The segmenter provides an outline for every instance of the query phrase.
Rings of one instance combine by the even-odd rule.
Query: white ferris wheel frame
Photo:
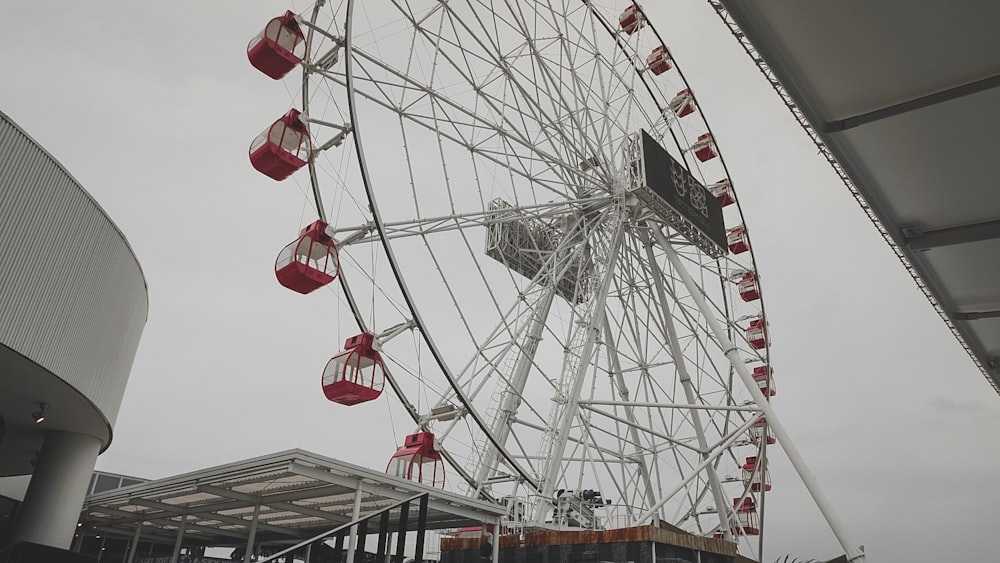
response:
[[[353,145],[370,213],[369,220],[346,226],[334,225],[329,230],[343,248],[359,245],[380,245],[385,258],[392,267],[401,300],[411,315],[381,331],[370,324],[347,282],[356,272],[345,272],[341,278],[341,288],[360,328],[377,334],[381,346],[409,330],[419,333],[449,386],[447,398],[461,403],[459,416],[472,418],[484,435],[486,448],[478,466],[469,471],[459,462],[449,457],[453,469],[474,486],[474,494],[481,494],[499,481],[490,477],[501,463],[518,472],[510,479],[532,485],[536,492],[531,521],[540,525],[553,508],[552,499],[560,483],[560,465],[573,441],[569,428],[586,418],[581,413],[594,413],[621,424],[633,435],[642,432],[656,434],[655,430],[641,427],[632,414],[634,409],[660,409],[686,411],[685,418],[692,428],[697,446],[678,441],[666,434],[657,437],[676,446],[694,450],[702,461],[667,491],[653,491],[653,480],[647,475],[644,494],[650,502],[645,511],[634,518],[638,522],[662,518],[661,508],[678,494],[688,491],[692,481],[701,478],[708,484],[700,489],[700,494],[712,494],[719,525],[704,531],[710,533],[717,530],[731,538],[736,516],[723,493],[723,481],[716,471],[719,461],[761,417],[765,418],[851,560],[862,561],[865,555],[847,537],[843,527],[781,424],[770,403],[750,374],[740,348],[733,340],[736,319],[728,319],[728,306],[709,303],[704,289],[687,268],[693,263],[677,252],[676,245],[680,244],[690,251],[691,246],[669,231],[665,235],[662,224],[649,211],[628,197],[622,178],[605,180],[619,185],[610,193],[592,193],[561,201],[518,203],[512,210],[518,218],[506,219],[491,208],[419,217],[411,220],[384,220],[365,150],[361,129],[365,120],[359,113],[359,96],[366,96],[358,89],[354,66],[362,61],[398,78],[401,88],[424,89],[423,93],[436,104],[464,117],[471,125],[514,140],[542,160],[559,161],[562,157],[535,146],[515,128],[507,130],[481,118],[473,112],[356,46],[356,38],[352,31],[356,1],[345,0],[343,35],[316,26],[316,17],[325,2],[317,2],[310,17],[299,18],[308,31],[310,44],[315,34],[329,41],[330,49],[311,60],[322,63],[310,69],[307,62],[302,82],[302,103],[306,121],[311,124],[333,130],[335,134],[316,148],[317,154],[340,145],[349,139]],[[566,337],[565,347],[573,347],[578,364],[566,360],[556,384],[557,395],[562,395],[565,401],[553,401],[554,408],[543,430],[543,463],[534,471],[526,470],[506,446],[514,431],[514,423],[495,414],[491,421],[473,405],[468,384],[460,381],[431,336],[398,263],[393,244],[403,239],[414,238],[426,241],[428,236],[451,232],[462,234],[473,229],[488,229],[504,222],[515,223],[523,218],[542,223],[563,219],[575,213],[580,222],[587,222],[580,208],[601,209],[601,213],[622,218],[607,221],[614,226],[607,248],[596,250],[603,253],[603,261],[595,260],[596,282],[588,286],[594,295],[580,316],[580,328]],[[675,363],[676,374],[684,395],[684,402],[648,402],[630,400],[626,394],[615,401],[583,398],[581,386],[587,382],[585,372],[592,369],[596,350],[600,349],[623,390],[622,370],[616,367],[621,353],[608,336],[614,329],[609,322],[605,301],[615,281],[616,262],[623,251],[638,255],[638,246],[624,249],[626,215],[634,236],[638,233],[643,245],[656,297],[649,302],[660,307],[662,337]],[[690,373],[673,319],[683,324],[701,320],[709,326],[700,334],[696,328],[686,336],[708,336],[721,350],[732,370],[753,400],[743,404],[732,404],[732,387],[727,404],[706,404]],[[531,343],[537,343],[545,333],[552,303],[558,293],[557,283],[573,263],[561,265],[563,274],[551,274],[549,285],[536,287],[535,305],[527,316],[511,315],[518,326],[513,332],[521,336],[520,340],[511,337],[506,350],[518,350],[506,390],[497,400],[498,412],[517,412],[517,408],[525,398],[522,394],[524,381],[535,367]],[[346,94],[348,114],[342,124],[309,115],[311,87],[310,73],[342,88]],[[419,428],[437,421],[455,420],[455,412],[447,410],[419,412],[390,373],[386,378]],[[739,423],[727,429],[710,444],[701,415],[710,412],[745,413]],[[315,158],[308,162],[310,180],[321,219],[327,219],[321,198],[321,187]],[[687,291],[687,298],[694,302],[689,311],[672,311],[671,305],[679,308],[678,299],[663,283],[668,278]],[[563,240],[550,252],[549,260],[553,265],[572,241],[573,225],[563,232]],[[477,156],[507,167],[513,175],[530,176],[527,170],[516,170],[501,158],[482,153]],[[436,137],[458,145],[469,145],[459,135],[437,128]],[[576,155],[583,161],[603,151],[582,134],[587,150]],[[559,185],[547,185],[543,178],[529,178],[540,189],[564,196]],[[409,21],[416,28],[437,10],[449,11],[448,2],[440,2],[421,19]],[[343,73],[330,72],[328,67],[337,63],[338,53],[342,53]],[[623,408],[624,417],[603,411],[601,407]],[[573,122],[574,132],[587,131],[588,123]],[[599,15],[590,3],[580,0],[594,19]],[[751,249],[747,265],[756,271]],[[766,348],[758,358],[768,363],[768,352]],[[662,271],[660,263],[669,264],[669,275]],[[484,357],[485,341],[476,354]],[[369,94],[365,102],[380,103]],[[577,277],[575,292],[583,291]],[[590,233],[598,227],[580,227]],[[718,319],[719,315],[727,319],[725,327]],[[508,326],[498,326],[498,330],[512,331]],[[590,128],[597,132],[597,124],[591,121]],[[542,108],[528,109],[542,114]],[[494,62],[500,67],[504,62],[499,59]],[[390,2],[399,7],[402,0]],[[758,309],[763,317],[763,303]],[[741,499],[750,492],[744,489]],[[736,210],[742,218],[737,200]],[[695,343],[707,348],[709,344]]]

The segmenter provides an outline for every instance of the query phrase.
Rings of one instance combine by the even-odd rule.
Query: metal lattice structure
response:
[[[384,363],[394,408],[406,413],[448,464],[448,488],[506,505],[509,527],[600,529],[664,522],[699,535],[739,540],[755,551],[765,491],[754,468],[745,473],[743,459],[752,455],[765,468],[768,442],[791,446],[770,404],[771,376],[767,323],[749,234],[729,175],[688,85],[654,26],[635,2],[357,2],[320,2],[284,20],[302,44],[300,111],[314,149],[307,166],[315,206],[339,252],[342,282],[335,294],[354,314],[346,333],[371,335]],[[738,282],[751,279],[750,292]]]

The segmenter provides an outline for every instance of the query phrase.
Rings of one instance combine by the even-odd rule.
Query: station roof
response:
[[[137,526],[141,526],[140,539],[174,543],[183,519],[185,545],[243,545],[249,536],[255,507],[260,504],[255,538],[262,543],[295,543],[351,521],[358,490],[361,498],[360,518],[420,494],[429,493],[427,529],[457,528],[495,522],[505,511],[502,506],[472,499],[301,450],[295,449],[139,484],[88,496],[83,504],[80,522],[87,529],[121,537],[132,537]],[[390,526],[395,527],[398,514],[391,515]],[[411,523],[415,517],[415,505],[411,510]]]
[[[996,390],[1000,391],[1000,190],[996,187],[1000,172],[1000,38],[995,25],[1000,19],[1000,4],[977,1],[887,0],[880,2],[776,2],[768,0],[709,0],[825,154],[925,294]]]

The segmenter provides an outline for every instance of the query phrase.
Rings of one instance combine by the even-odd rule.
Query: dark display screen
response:
[[[726,229],[721,205],[716,198],[656,141],[646,132],[642,130],[641,135],[646,186],[706,236],[722,248],[726,248]]]

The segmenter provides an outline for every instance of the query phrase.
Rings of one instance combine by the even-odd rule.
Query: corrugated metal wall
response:
[[[122,234],[88,193],[46,152],[5,115],[0,113],[0,274],[0,341],[48,370],[76,388],[100,409],[111,425],[115,422],[144,324],[148,306],[146,284],[139,263]]]

